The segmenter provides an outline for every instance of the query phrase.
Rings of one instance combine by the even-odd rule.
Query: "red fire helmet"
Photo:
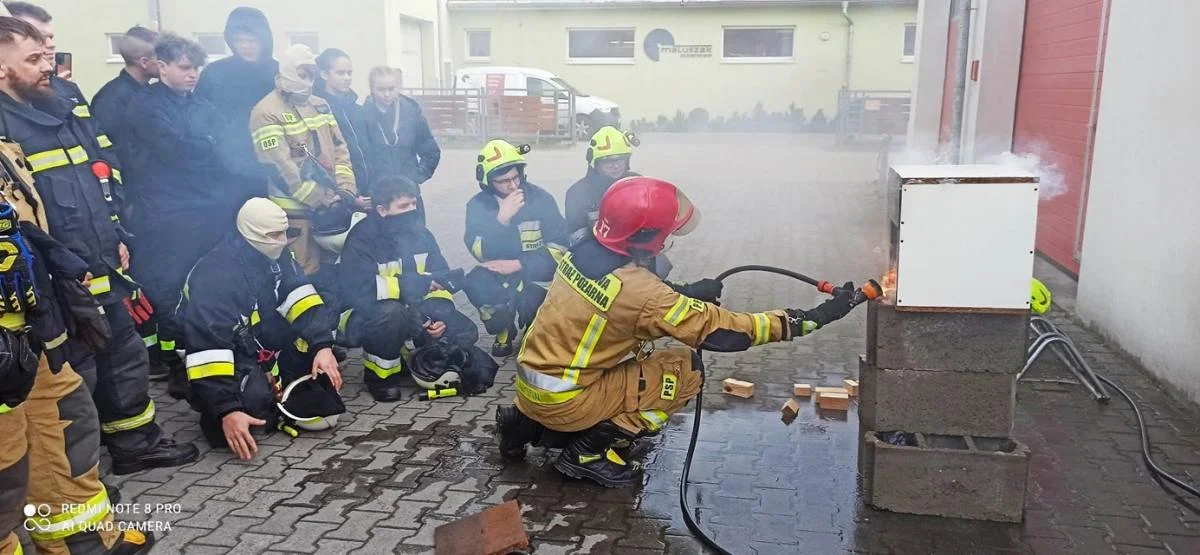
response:
[[[648,258],[658,255],[663,249],[668,236],[672,235],[681,236],[690,233],[699,224],[700,214],[684,193],[671,183],[659,179],[642,176],[634,176],[621,179],[613,184],[601,200],[598,218],[593,231],[598,242],[613,252],[629,256]]]

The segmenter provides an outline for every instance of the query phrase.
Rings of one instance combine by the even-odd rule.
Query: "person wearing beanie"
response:
[[[291,382],[309,375],[329,385],[330,396],[341,388],[342,380],[332,349],[337,316],[303,274],[287,247],[291,240],[287,214],[274,202],[262,197],[249,199],[237,213],[236,231],[198,261],[188,277],[177,316],[182,325],[187,352],[186,363],[193,407],[199,410],[202,433],[214,448],[229,447],[240,459],[249,460],[257,451],[255,435],[274,430],[279,419],[275,391],[285,389]]]

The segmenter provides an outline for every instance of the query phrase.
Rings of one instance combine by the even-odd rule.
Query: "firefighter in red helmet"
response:
[[[700,391],[700,358],[688,349],[653,349],[653,340],[666,337],[710,351],[730,352],[805,335],[849,313],[854,285],[847,284],[832,298],[812,310],[785,309],[756,313],[737,313],[675,291],[645,267],[660,253],[669,237],[687,234],[699,224],[699,212],[682,192],[670,182],[638,175],[617,181],[602,198],[592,237],[584,239],[559,258],[554,279],[538,315],[527,332],[519,352],[516,405],[501,407],[496,414],[501,453],[508,459],[522,458],[527,443],[546,443],[549,437],[571,434],[554,466],[566,476],[591,479],[607,487],[625,487],[638,481],[636,463],[629,454],[635,439],[657,434],[671,416]]]

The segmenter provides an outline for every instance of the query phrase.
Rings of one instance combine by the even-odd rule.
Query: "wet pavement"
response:
[[[350,364],[344,395],[349,411],[336,431],[267,438],[255,460],[244,462],[206,448],[186,404],[168,398],[160,383],[153,388],[160,422],[180,439],[198,441],[204,456],[192,465],[111,478],[128,502],[165,506],[156,512],[123,516],[170,526],[155,552],[165,553],[423,553],[432,551],[434,527],[510,499],[520,501],[535,553],[703,553],[684,525],[678,503],[679,475],[690,436],[694,405],[675,417],[657,441],[642,488],[612,491],[558,476],[545,450],[533,449],[523,463],[503,464],[491,436],[494,407],[512,399],[513,360],[508,360],[493,389],[483,396],[423,401],[410,394],[399,403],[376,404],[362,387],[360,363]],[[1015,436],[1032,448],[1025,523],[1014,525],[896,514],[864,508],[856,490],[857,413],[820,413],[806,400],[796,421],[783,425],[779,410],[797,382],[834,386],[857,373],[857,357],[864,350],[865,311],[861,310],[807,338],[737,354],[706,354],[708,381],[689,497],[701,526],[733,553],[1200,553],[1200,516],[1183,508],[1145,472],[1132,412],[1119,399],[1101,406],[1079,385],[1024,383],[1019,387]],[[884,267],[884,204],[875,177],[875,155],[829,149],[833,137],[731,135],[646,135],[634,159],[634,170],[678,182],[704,212],[702,226],[669,250],[679,281],[710,277],[731,266],[753,263],[781,266],[835,281],[879,277]],[[1052,316],[1077,342],[1096,370],[1125,386],[1142,404],[1161,465],[1194,482],[1200,481],[1200,410],[1174,399],[1143,371],[1073,320],[1071,283],[1040,263],[1038,269],[1062,300]],[[463,204],[478,190],[473,181],[473,151],[447,149],[436,178],[423,187],[431,225],[451,263],[469,267],[470,259],[462,240]],[[811,288],[779,276],[743,275],[727,281],[723,305],[738,310],[815,306],[820,300]],[[539,149],[530,154],[529,177],[559,198],[584,169],[583,149]],[[720,394],[719,383],[726,376],[756,382],[756,397],[744,400]],[[1042,361],[1029,377],[1069,378],[1065,370]],[[475,317],[463,297],[458,305]]]

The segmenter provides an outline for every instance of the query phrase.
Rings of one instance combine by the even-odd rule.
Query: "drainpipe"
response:
[[[162,23],[161,0],[148,0],[149,22],[151,28],[157,32],[162,32]]]
[[[955,46],[956,57],[955,82],[953,101],[950,146],[950,160],[952,164],[960,164],[961,150],[962,128],[964,117],[965,90],[968,73],[968,56],[969,36],[971,20],[970,16],[972,0],[956,0],[954,18],[958,23],[958,29]]]
[[[848,15],[849,0],[842,0],[842,12],[843,16],[847,22],[846,45],[844,77],[842,88],[848,90],[851,76],[852,60],[854,32],[854,21]]]

